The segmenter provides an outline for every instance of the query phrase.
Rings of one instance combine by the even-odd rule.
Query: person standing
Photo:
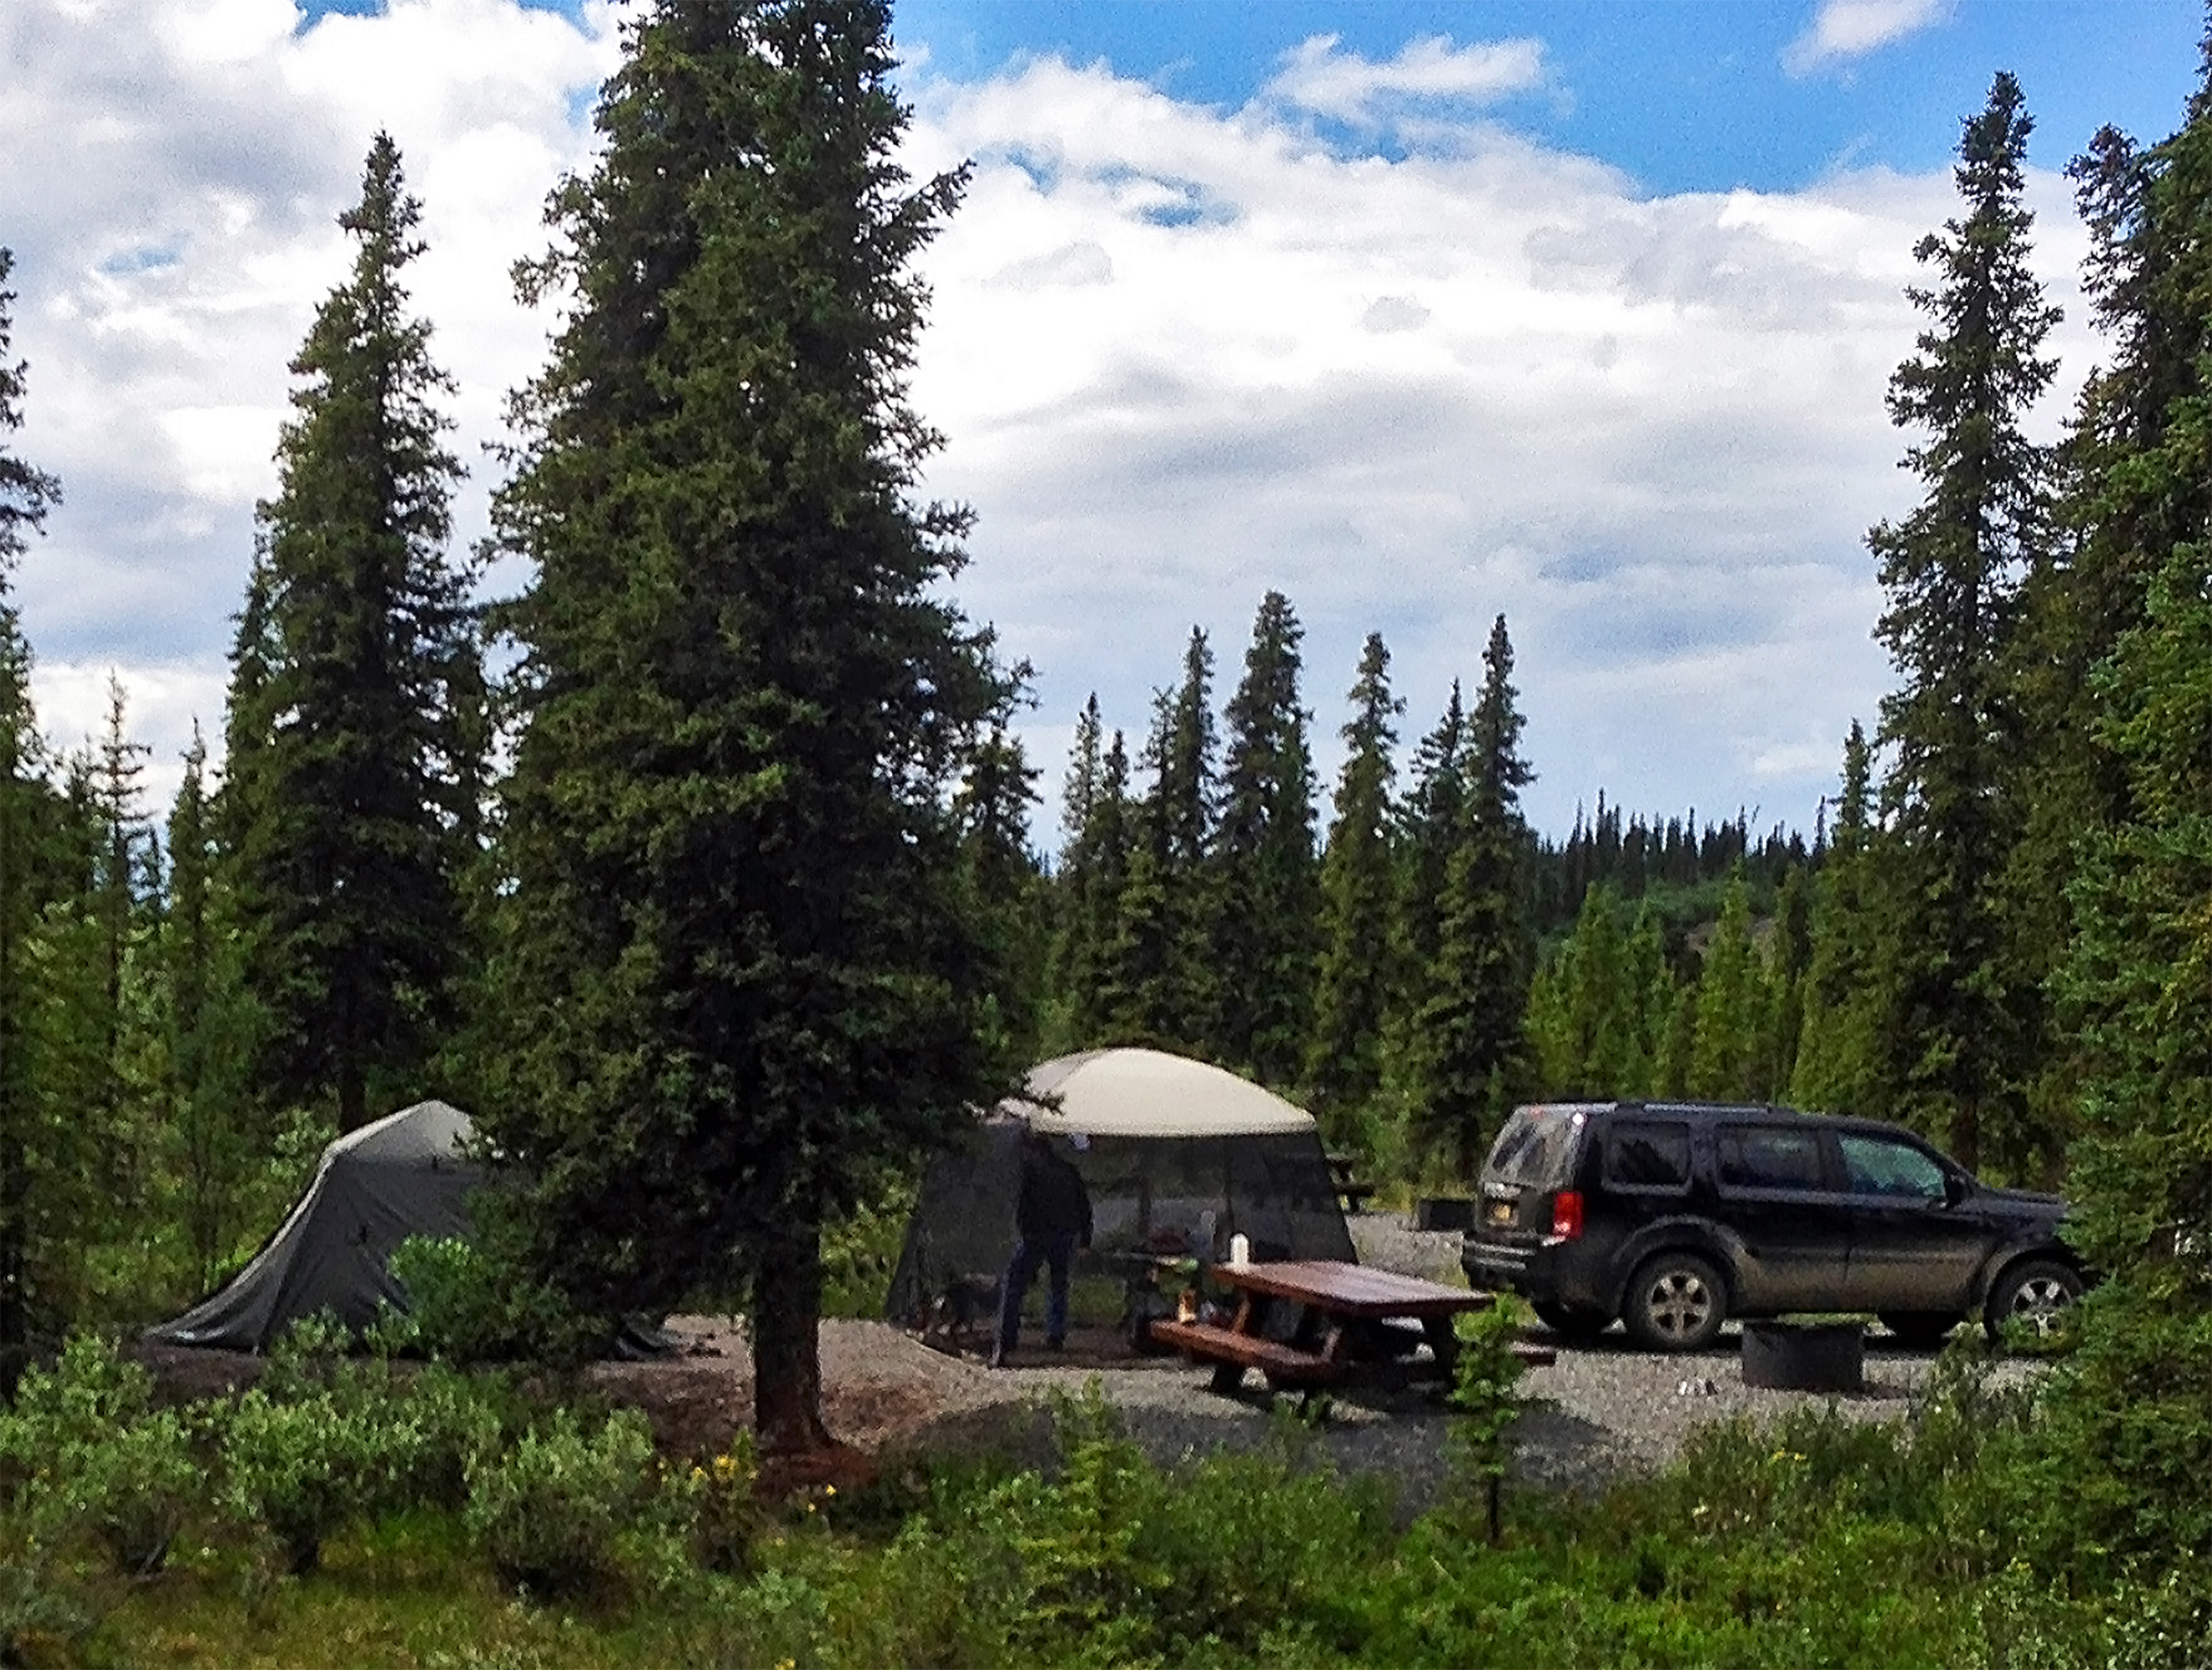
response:
[[[1001,1287],[1001,1303],[990,1366],[1002,1367],[1016,1348],[1024,1305],[1041,1263],[1048,1270],[1048,1298],[1046,1323],[1048,1348],[1057,1351],[1063,1346],[1066,1332],[1070,1272],[1075,1251],[1090,1248],[1093,1229],[1091,1204],[1085,1184],[1073,1163],[1054,1149],[1047,1135],[1031,1126],[1022,1138],[1021,1175],[1016,1209],[1016,1241]]]

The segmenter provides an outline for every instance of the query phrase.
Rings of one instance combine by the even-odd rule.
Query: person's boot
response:
[[[996,1369],[1006,1367],[1012,1357],[1012,1350],[1001,1341],[994,1341],[987,1359],[988,1367]]]

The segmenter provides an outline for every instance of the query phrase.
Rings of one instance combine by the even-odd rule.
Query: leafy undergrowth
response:
[[[349,1465],[378,1468],[375,1507],[325,1527],[317,1562],[305,1568],[236,1490],[186,1513],[153,1576],[129,1576],[108,1527],[132,1503],[112,1473],[85,1460],[82,1482],[37,1470],[65,1427],[90,1456],[93,1414],[124,1430],[149,1419],[127,1379],[87,1355],[73,1369],[96,1400],[48,1384],[0,1426],[0,1479],[10,1490],[0,1526],[0,1658],[37,1665],[586,1667],[671,1663],[724,1667],[1438,1665],[2049,1667],[2196,1666],[2212,1654],[2212,1581],[2189,1562],[2079,1590],[2063,1566],[2034,1565],[2010,1539],[2036,1413],[2025,1397],[1993,1393],[1971,1363],[1948,1363],[1908,1422],[1872,1425],[1815,1409],[1770,1425],[1716,1425],[1672,1469],[1590,1501],[1508,1491],[1493,1546],[1482,1446],[1468,1448],[1438,1509],[1401,1528],[1386,1481],[1334,1478],[1305,1427],[1284,1415],[1263,1452],[1155,1467],[1126,1439],[1097,1393],[1059,1406],[1060,1464],[1048,1475],[989,1461],[897,1466],[866,1493],[818,1489],[772,1510],[752,1503],[749,1456],[683,1466],[648,1460],[623,1421],[528,1407],[496,1386],[475,1402],[462,1382],[432,1377],[424,1408],[415,1386],[366,1375],[297,1376],[290,1394],[350,1430]],[[258,1437],[205,1411],[177,1428],[215,1458]],[[159,1448],[172,1430],[161,1424],[131,1442]],[[541,1539],[566,1525],[575,1537],[550,1552]],[[55,1493],[80,1503],[74,1533]]]

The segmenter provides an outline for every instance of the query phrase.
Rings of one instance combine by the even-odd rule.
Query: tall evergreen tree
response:
[[[1370,633],[1364,644],[1356,681],[1349,694],[1353,715],[1340,732],[1346,748],[1321,872],[1322,950],[1317,972],[1314,1023],[1304,1079],[1308,1096],[1339,1139],[1344,1136],[1341,1110],[1370,1102],[1382,1084],[1383,1031],[1389,1011],[1394,872],[1389,821],[1396,733],[1392,722],[1405,707],[1389,690],[1388,652],[1380,633]]]
[[[1260,605],[1240,684],[1227,706],[1222,802],[1217,842],[1211,965],[1217,973],[1217,1049],[1221,1060],[1271,1086],[1291,1086],[1302,1069],[1310,1024],[1319,940],[1319,874],[1314,840],[1313,774],[1299,685],[1303,630],[1285,595],[1271,590]]]
[[[1888,401],[1893,421],[1928,434],[1905,457],[1929,494],[1901,523],[1879,525],[1869,537],[1890,604],[1878,628],[1903,683],[1884,704],[1881,738],[1895,760],[1885,792],[1891,815],[1886,863],[1900,914],[1892,935],[1903,1112],[1948,1137],[1961,1162],[1975,1165],[1984,1149],[2014,1160],[2028,1145],[2020,1120],[2036,993],[2008,952],[2001,886],[2021,825],[2016,710],[2003,685],[2021,576],[2047,530],[2048,462],[2020,428],[2024,413],[2050,385],[2057,363],[2037,354],[2058,316],[2027,265],[2032,214],[2024,207],[2022,167],[2032,125],[2016,80],[2000,72],[1982,113],[1966,123],[1954,179],[1966,213],[1917,246],[1916,258],[1937,273],[1937,286],[1907,292],[1932,323],[1893,377]]]
[[[1528,1066],[1524,1024],[1534,951],[1529,907],[1529,839],[1519,807],[1519,791],[1534,778],[1520,753],[1522,719],[1510,677],[1514,657],[1503,615],[1495,620],[1484,655],[1486,679],[1468,731],[1467,785],[1457,839],[1448,864],[1438,931],[1438,949],[1428,995],[1414,1016],[1413,1125],[1417,1146],[1443,1157],[1463,1176],[1472,1175],[1502,1114],[1524,1087]]]
[[[1688,1093],[1704,1099],[1735,1102],[1766,1100],[1771,1090],[1763,1075],[1771,1054],[1765,1047],[1769,1005],[1764,970],[1752,938],[1748,889],[1741,870],[1730,881],[1719,919],[1703,959],[1698,979],[1696,1025],[1687,1085]]]
[[[1204,631],[1194,627],[1186,650],[1182,679],[1174,689],[1155,692],[1153,720],[1143,757],[1153,774],[1152,787],[1139,805],[1141,833],[1133,851],[1115,932],[1109,1033],[1112,1042],[1157,1046],[1210,1059],[1218,1055],[1221,987],[1212,957],[1219,899],[1213,852],[1218,816],[1214,726],[1211,704],[1212,653]]]
[[[1048,944],[1044,874],[1028,842],[1028,810],[1037,803],[1035,778],[1020,743],[1002,720],[994,725],[975,748],[952,806],[958,828],[961,875],[969,896],[967,907],[981,924],[993,969],[988,981],[984,1027],[994,1052],[1011,1072],[1035,1060],[1040,1033]],[[1025,670],[1017,670],[1018,683],[1026,678]]]
[[[40,1097],[32,1020],[40,998],[34,936],[50,884],[46,852],[52,799],[40,768],[42,749],[29,690],[30,656],[12,596],[15,568],[26,549],[26,536],[42,530],[47,512],[61,498],[58,481],[14,454],[7,438],[21,427],[27,366],[11,359],[13,293],[6,288],[13,252],[0,246],[0,1389],[11,1389],[41,1309],[40,1268],[56,1220],[40,1179],[54,1175],[53,1126]]]
[[[1124,735],[1116,729],[1099,762],[1095,792],[1091,795],[1079,841],[1082,863],[1066,877],[1070,920],[1064,938],[1061,985],[1067,1010],[1070,1048],[1091,1048],[1105,1041],[1118,1004],[1115,956],[1122,905],[1135,853],[1134,812],[1129,793],[1129,766]]]
[[[1888,1106],[1891,1005],[1878,950],[1882,899],[1873,823],[1871,750],[1861,725],[1854,720],[1847,736],[1837,815],[1813,908],[1798,1048],[1787,1090],[1791,1102],[1821,1111],[1871,1114]]]
[[[219,855],[206,782],[206,750],[197,725],[166,829],[169,866],[167,907],[162,923],[170,1174],[195,1285],[202,1291],[211,1289],[244,1230],[245,1196],[265,1144],[246,1090],[253,1024],[235,934],[218,872]]]
[[[2212,82],[2199,81],[2180,131],[2148,146],[2106,126],[2069,168],[2090,246],[2081,281],[2110,356],[2086,381],[2071,430],[2061,449],[2060,538],[2034,564],[2024,588],[2026,622],[2014,665],[2030,742],[2027,823],[2016,850],[2009,895],[2022,951],[2044,953],[2030,971],[2061,972],[2075,930],[2069,890],[2080,845],[2132,821],[2134,772],[2107,738],[2106,668],[2127,634],[2143,626],[2164,553],[2201,537],[2212,517],[2212,481],[2141,463],[2165,452],[2205,386],[2206,297],[2212,295],[2212,183],[2203,156]],[[2086,1017],[2059,1013],[2031,1094],[2037,1132],[2065,1136],[2085,1099],[2089,1057],[2071,1045]],[[2051,991],[2086,998],[2089,991],[2072,980],[2049,980]]]
[[[2142,152],[2107,132],[2089,179],[2106,191],[2107,223],[2093,219],[2092,293],[2119,353],[2085,397],[2071,518],[2080,539],[2060,587],[2079,660],[2108,632],[2111,647],[2080,688],[2091,726],[2068,894],[2073,931],[2057,986],[2075,1031],[2081,1132],[2069,1151],[2070,1237],[2108,1280],[2081,1309],[2079,1344],[2043,1402],[2045,1497],[2063,1491],[2069,1568],[2089,1555],[2107,1571],[2154,1572],[2212,1539],[2212,402],[2204,348],[2212,338],[2212,28],[2207,28],[2200,83],[2179,131]]]
[[[1460,683],[1455,678],[1439,723],[1416,744],[1407,793],[1394,809],[1395,892],[1388,976],[1389,1000],[1384,1033],[1384,1078],[1394,1102],[1402,1110],[1415,1101],[1421,1073],[1418,1017],[1431,992],[1439,947],[1447,877],[1466,812],[1468,733]]]
[[[1617,895],[1609,884],[1599,883],[1587,889],[1574,932],[1532,981],[1528,1020],[1538,1092],[1549,1096],[1608,1099],[1636,1093],[1624,1088],[1648,1072],[1648,1061],[1638,1072],[1644,992],[1633,984]]]
[[[357,246],[352,276],[325,301],[291,371],[302,381],[278,447],[279,494],[258,508],[261,537],[234,653],[223,805],[234,887],[252,944],[247,965],[267,1023],[257,1076],[286,1100],[326,1105],[343,1130],[363,1124],[378,1091],[398,1093],[439,1039],[467,944],[459,888],[482,781],[480,716],[468,704],[481,688],[466,569],[447,559],[450,492],[460,470],[440,439],[449,425],[433,403],[453,385],[430,359],[428,324],[409,315],[402,273],[418,253],[419,203],[405,192],[397,146],[380,134],[368,154],[361,201],[339,219]]]
[[[896,156],[907,115],[895,97],[887,7],[859,0],[660,0],[638,15],[596,112],[605,150],[553,196],[554,252],[528,275],[527,298],[570,298],[549,367],[517,402],[527,439],[495,508],[503,537],[537,562],[535,583],[513,609],[521,718],[502,830],[507,873],[497,993],[516,1024],[483,1123],[529,1178],[522,1228],[537,1268],[601,1312],[662,1309],[718,1272],[748,1284],[758,1434],[770,1452],[820,1446],[820,1226],[853,1206],[884,1165],[952,1139],[1008,1086],[978,1027],[992,962],[960,879],[951,792],[1011,693],[977,634],[939,589],[961,566],[965,512],[915,502],[921,461],[938,440],[906,403],[906,383],[927,298],[912,264],[960,197],[963,172],[911,186]]]

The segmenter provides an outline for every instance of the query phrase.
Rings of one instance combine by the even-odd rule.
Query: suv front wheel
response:
[[[2007,1270],[1991,1292],[1985,1316],[1986,1328],[1992,1339],[2001,1339],[2008,1322],[2024,1322],[2035,1334],[2048,1335],[2056,1330],[2061,1313],[2072,1306],[2081,1296],[2085,1286],[2080,1273],[2067,1265],[2052,1259],[2029,1259]]]
[[[1725,1290],[1720,1272],[1710,1261],[1692,1253],[1658,1254],[1640,1266],[1630,1283],[1624,1303],[1624,1321],[1632,1338],[1648,1349],[1673,1351],[1697,1351],[1711,1344],[1727,1315]]]

